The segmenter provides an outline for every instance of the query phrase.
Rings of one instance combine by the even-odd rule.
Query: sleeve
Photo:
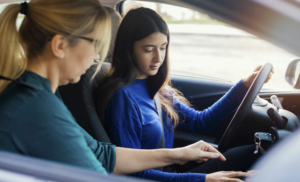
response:
[[[114,169],[116,162],[116,156],[115,145],[113,145],[109,143],[100,142],[92,138],[84,129],[80,127],[87,143],[89,148],[91,149],[98,160],[102,165],[108,173],[112,173]]]
[[[210,107],[202,111],[197,111],[194,109],[189,107],[182,103],[177,99],[175,97],[174,101],[175,109],[178,111],[180,118],[185,121],[178,127],[194,132],[206,133],[213,129],[217,125],[222,121],[230,114],[237,109],[244,97],[248,90],[248,89],[243,83],[241,79],[237,84],[232,87],[226,94]]]
[[[129,94],[124,90],[119,90],[114,93],[109,101],[106,111],[106,119],[108,130],[108,134],[112,142],[118,146],[129,148],[141,149],[142,128],[141,121],[141,116],[139,108],[135,102],[131,98]],[[205,182],[205,174],[189,173],[172,173],[162,172],[157,170],[151,169],[142,172],[131,174],[131,176],[160,181],[164,181],[168,182],[175,181],[196,181]]]

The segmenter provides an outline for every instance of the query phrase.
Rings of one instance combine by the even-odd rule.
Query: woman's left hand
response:
[[[249,88],[251,85],[253,81],[262,67],[264,65],[260,65],[258,66],[257,66],[253,72],[245,78],[243,78],[243,83]],[[267,83],[271,78],[274,72],[274,70],[272,69],[265,82],[263,83]]]

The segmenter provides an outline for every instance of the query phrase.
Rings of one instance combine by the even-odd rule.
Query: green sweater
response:
[[[38,88],[36,90],[14,82],[10,84],[0,96],[0,150],[3,150],[39,158],[63,163],[99,172],[104,174],[112,172],[115,166],[116,158],[115,146],[107,143],[102,143],[95,140],[83,129],[78,125],[70,112],[63,103],[58,93],[54,94],[52,93],[49,80],[29,71],[25,71],[25,73],[17,80],[34,86]]]

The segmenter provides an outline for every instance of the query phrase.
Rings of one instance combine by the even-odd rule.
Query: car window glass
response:
[[[185,8],[165,4],[137,1],[126,1],[123,5],[125,15],[131,8],[141,7],[145,7],[153,9],[161,15],[167,23],[170,31],[170,51],[169,51],[171,66],[171,75],[179,75],[191,77],[195,77],[202,79],[236,82],[252,73],[256,66],[269,62],[273,65],[275,73],[269,83],[265,84],[263,88],[272,88],[278,90],[294,90],[285,80],[285,72],[288,64],[298,57],[261,39],[244,31],[231,26],[211,18],[209,15]]]

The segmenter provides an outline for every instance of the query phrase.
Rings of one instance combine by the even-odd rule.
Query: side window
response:
[[[269,62],[273,65],[275,73],[270,81],[263,87],[284,90],[291,90],[292,88],[287,83],[284,78],[286,69],[289,63],[298,57],[263,40],[246,32],[211,18],[209,15],[185,8],[165,4],[137,1],[125,1],[124,6],[124,13],[128,12],[130,9],[138,7],[146,7],[154,10],[160,14],[167,23],[170,31],[170,50],[171,74],[176,75],[180,75],[204,79],[236,82],[249,74],[259,65]]]

